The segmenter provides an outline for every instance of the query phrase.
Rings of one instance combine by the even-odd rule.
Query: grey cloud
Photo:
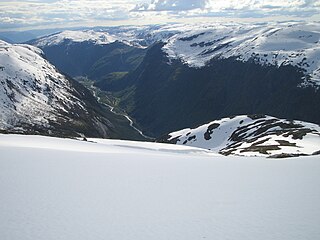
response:
[[[301,7],[312,7],[317,3],[319,3],[319,0],[304,0],[304,4],[301,5]]]
[[[260,7],[263,9],[263,8],[270,9],[280,9],[281,7],[280,6],[268,5],[264,5]]]

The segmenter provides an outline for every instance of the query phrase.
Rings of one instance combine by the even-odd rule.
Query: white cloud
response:
[[[295,16],[306,17],[314,15],[320,12],[319,0],[260,0],[209,0],[207,3],[207,12],[212,14],[215,13],[225,13],[226,15],[241,16],[259,17],[264,16],[280,16],[285,15],[294,17]]]
[[[134,10],[139,11],[183,11],[195,9],[200,8],[200,9],[205,8],[207,0],[152,0],[151,4],[145,3],[141,4],[137,4]]]
[[[11,21],[12,27],[34,26],[42,24],[46,26],[54,25],[58,24],[62,25],[75,23],[80,24],[81,21],[84,26],[87,22],[91,22],[105,20],[111,20],[116,21],[118,20],[129,19],[129,12],[135,5],[136,1],[116,0],[107,1],[101,0],[43,0],[30,0],[26,1],[0,1],[0,28],[4,27],[9,28]],[[6,19],[15,19],[10,21]]]
[[[147,3],[137,4],[133,10],[139,12],[166,11],[168,15],[174,15],[178,18],[179,17],[231,17],[245,18],[280,17],[286,16],[293,18],[301,18],[310,17],[314,15],[320,15],[320,0],[244,0],[171,0],[152,0]]]
[[[0,29],[6,29],[22,27],[35,27],[68,26],[75,25],[79,26],[108,24],[111,25],[127,23],[138,24],[160,23],[174,21],[196,21],[196,18],[200,18],[204,17],[213,19],[218,18],[272,18],[276,19],[285,16],[294,20],[316,16],[316,20],[320,20],[320,0],[107,0],[17,0],[0,1]]]

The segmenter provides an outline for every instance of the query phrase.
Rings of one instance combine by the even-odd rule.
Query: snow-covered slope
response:
[[[52,240],[95,240],[99,239],[136,240],[188,240],[203,239],[274,240],[316,240],[320,235],[320,210],[319,206],[320,198],[319,182],[320,160],[318,156],[296,158],[283,161],[254,157],[248,158],[210,154],[203,150],[182,146],[163,144],[90,139],[99,143],[34,136],[0,135],[0,190],[1,194],[0,209],[0,239],[21,240],[41,239]]]
[[[180,33],[181,30],[179,28],[185,25],[179,25],[176,24],[172,25],[162,25],[140,26],[126,26],[103,28],[99,29],[81,30],[68,30],[45,36],[39,38],[28,42],[29,43],[40,48],[62,44],[66,42],[69,44],[83,42],[90,42],[94,44],[101,45],[109,44],[118,41],[130,45],[143,48],[148,46],[158,41],[163,41],[167,39],[175,34]]]
[[[77,31],[72,31],[66,30],[68,31],[65,31],[54,34],[40,38],[34,41],[34,45],[38,47],[50,46],[54,45],[58,45],[64,42],[65,41],[76,42],[80,42],[89,41],[94,43],[95,44],[109,44],[116,41],[116,38],[112,36],[106,32],[100,32],[91,30]]]
[[[193,129],[185,129],[171,133],[158,141],[163,142],[167,142],[182,145],[192,146],[207,149],[227,155],[231,154],[247,156],[260,156],[267,155],[275,157],[282,157],[302,155],[320,154],[320,126],[315,124],[299,121],[290,121],[268,116],[258,115],[247,116],[243,115],[214,121]]]
[[[0,131],[12,132],[36,133],[63,136],[79,136],[83,135],[99,137],[126,138],[132,133],[136,134],[125,120],[112,113],[106,113],[91,93],[84,87],[78,83],[62,74],[42,56],[42,51],[35,47],[28,45],[12,45],[0,40]],[[125,130],[128,134],[122,134]]]
[[[264,65],[274,65],[279,67],[285,65],[292,65],[300,68],[304,71],[305,77],[303,84],[309,84],[320,85],[320,23],[288,23],[271,23],[255,25],[247,24],[216,24],[196,25],[192,26],[188,25],[180,28],[180,30],[185,29],[180,34],[176,34],[168,40],[163,49],[171,59],[179,59],[192,67],[204,67],[211,59],[218,58],[234,58],[240,61],[251,61]]]
[[[8,129],[26,124],[31,125],[35,125],[48,126],[50,121],[56,121],[65,113],[76,107],[82,109],[84,108],[83,104],[78,98],[74,97],[74,90],[65,76],[61,74],[46,60],[42,56],[42,50],[28,45],[12,45],[0,40],[0,79],[1,83],[0,88],[0,125],[1,129]]]

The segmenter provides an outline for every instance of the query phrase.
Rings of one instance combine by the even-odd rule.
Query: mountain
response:
[[[234,58],[239,61],[245,62],[252,61],[263,66],[275,66],[279,67],[288,65],[298,67],[304,73],[302,85],[320,85],[320,23],[288,23],[271,23],[259,25],[250,25],[234,24],[226,25],[200,26],[196,29],[174,35],[165,45],[163,49],[170,59],[179,59],[189,66],[200,68],[210,63],[211,59],[223,59]]]
[[[80,27],[69,27],[67,28],[59,28],[39,29],[34,29],[23,31],[1,31],[0,36],[1,40],[11,43],[17,43],[15,44],[21,43],[25,43],[25,42],[33,40],[37,38],[66,30],[66,29],[71,30],[83,30],[88,28]],[[7,41],[4,39],[7,39],[11,41]]]
[[[10,39],[4,36],[0,33],[0,40],[4,41],[8,43],[12,43],[14,42]]]
[[[101,45],[105,45],[116,41],[125,43],[128,45],[144,48],[149,46],[156,42],[166,40],[174,35],[182,32],[185,25],[181,24],[171,24],[167,25],[158,25],[136,26],[129,26],[107,27],[97,27],[86,29],[71,30],[57,31],[54,33],[31,40],[28,42],[41,48],[46,46],[50,46],[62,44],[63,42],[67,40],[73,43],[80,42],[91,42],[95,44]]]
[[[127,72],[136,68],[142,60],[145,52],[144,48],[135,46],[124,40],[120,41],[116,37],[111,35],[106,32],[98,32],[91,30],[86,31],[64,31],[28,42],[28,43],[41,48],[44,52],[48,60],[53,64],[61,71],[73,77],[80,76],[86,76],[89,78],[94,80],[102,78],[113,72]]]
[[[160,43],[156,43],[149,47],[145,57],[141,64],[136,69],[117,81],[103,80],[95,84],[102,89],[113,92],[122,98],[120,105],[135,119],[137,124],[150,135],[158,137],[166,133],[207,122],[213,119],[217,119],[233,115],[262,113],[282,118],[297,119],[320,124],[320,93],[319,89],[320,59],[320,23],[234,24],[227,24],[183,25],[177,27],[178,31]]]
[[[109,77],[109,74],[120,72],[126,73],[135,69],[142,61],[146,51],[146,48],[155,43],[162,40],[167,39],[175,34],[180,32],[179,25],[151,25],[149,26],[131,26],[109,27],[97,27],[85,30],[67,30],[44,36],[27,42],[27,43],[40,48],[45,52],[47,59],[55,65],[61,71],[73,77],[81,76],[85,76],[92,80],[104,80]]]
[[[291,121],[263,115],[243,115],[229,118],[224,118],[220,120],[216,120],[192,129],[189,128],[174,132],[164,136],[157,141],[163,142],[196,147],[208,149],[225,155],[260,156],[268,155],[272,157],[281,157],[320,154],[320,127],[319,125],[298,121]]]
[[[38,48],[28,45],[13,45],[0,40],[0,128],[2,132],[17,132],[64,136],[79,136],[83,135],[88,136],[116,138],[123,137],[132,137],[138,139],[142,139],[137,132],[130,127],[128,121],[121,116],[116,115],[105,109],[101,106],[88,90],[78,83],[62,74],[43,57],[43,52]]]

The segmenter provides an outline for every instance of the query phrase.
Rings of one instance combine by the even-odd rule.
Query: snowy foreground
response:
[[[320,239],[320,191],[319,187],[320,175],[320,156],[292,158],[284,160],[273,160],[260,157],[227,157],[214,154],[204,150],[184,146],[111,140],[91,139],[97,143],[35,136],[0,135],[0,193],[0,240],[55,239],[71,240],[90,239],[142,240],[159,239],[185,240],[208,239],[267,240]]]

